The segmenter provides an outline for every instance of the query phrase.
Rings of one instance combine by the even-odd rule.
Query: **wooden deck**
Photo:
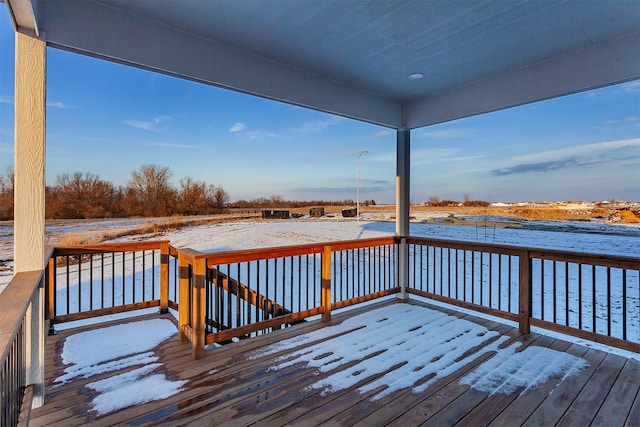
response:
[[[380,388],[363,393],[357,390],[381,375],[371,376],[345,389],[327,392],[310,386],[336,371],[322,372],[303,363],[293,363],[279,369],[269,369],[318,343],[304,341],[300,337],[313,331],[323,331],[326,325],[337,325],[354,314],[399,303],[385,302],[334,315],[330,323],[310,322],[208,351],[204,359],[193,361],[189,344],[180,343],[176,335],[160,344],[154,351],[162,365],[158,370],[172,380],[188,380],[181,392],[165,399],[137,405],[97,417],[91,402],[96,395],[86,384],[105,378],[104,374],[84,379],[77,379],[60,386],[52,384],[65,367],[60,356],[66,338],[79,330],[64,331],[49,337],[46,344],[46,405],[32,411],[31,426],[52,425],[67,426],[87,424],[104,425],[304,425],[395,425],[399,426],[430,425],[435,426],[464,425],[470,426],[565,425],[640,426],[640,362],[542,335],[519,336],[517,329],[495,322],[437,308],[441,312],[467,320],[505,337],[500,349],[521,342],[518,352],[533,346],[543,347],[584,359],[589,365],[576,375],[547,381],[535,387],[503,393],[483,391],[461,383],[461,379],[495,355],[496,351],[483,354],[451,373],[436,377],[424,391],[418,393],[409,388],[398,389],[382,398],[373,398]],[[272,351],[260,352],[270,345],[290,338],[299,338],[300,345],[283,348],[269,347]],[[357,330],[341,333],[351,335],[355,343],[359,335]],[[335,369],[347,369],[355,363],[346,363]],[[481,348],[476,347],[470,352],[481,354]],[[108,374],[119,374],[136,366]],[[322,342],[331,342],[332,337],[326,337]],[[330,360],[331,352],[322,356]]]

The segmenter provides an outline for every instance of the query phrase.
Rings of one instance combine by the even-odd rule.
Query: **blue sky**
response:
[[[360,160],[360,198],[389,204],[395,201],[395,131],[380,127],[73,54],[64,51],[48,49],[47,128],[47,184],[54,184],[58,174],[89,171],[117,185],[125,185],[134,170],[147,163],[171,167],[175,183],[186,176],[224,187],[233,200],[281,195],[286,199],[356,199],[356,159],[361,150],[369,150]],[[411,142],[411,199],[417,203],[433,197],[460,200],[467,195],[473,199],[497,201],[586,200],[618,199],[640,201],[640,81],[633,82],[415,130]],[[13,163],[13,32],[6,12],[0,12],[0,172]]]

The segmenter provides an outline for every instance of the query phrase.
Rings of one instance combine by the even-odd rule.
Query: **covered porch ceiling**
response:
[[[46,41],[47,45],[180,77],[398,129],[406,130],[640,78],[640,3],[636,0],[583,1],[437,0],[232,0],[156,0],[152,1],[104,0],[5,0],[17,30]],[[424,78],[409,78],[419,72]]]

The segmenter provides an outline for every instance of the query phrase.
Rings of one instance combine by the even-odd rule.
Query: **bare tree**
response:
[[[230,201],[230,195],[220,185],[216,186],[211,185],[209,188],[210,198],[211,201],[216,213],[222,213],[226,208]]]
[[[284,197],[280,195],[272,195],[270,198],[270,206],[273,207],[283,207],[284,203]]]
[[[209,200],[206,183],[202,181],[197,181],[190,177],[187,177],[180,180],[179,204],[178,209],[179,212],[186,215],[192,215],[207,214],[209,211]]]
[[[50,192],[49,197],[55,199],[49,205],[51,209],[50,216],[58,218],[96,218],[100,217],[111,216],[111,210],[115,190],[111,183],[100,179],[99,176],[91,173],[74,172],[72,175],[64,174],[58,176],[55,190]]]
[[[174,202],[176,199],[176,191],[169,182],[172,173],[168,167],[155,165],[142,165],[138,171],[132,172],[132,177],[129,182],[129,186],[133,193],[136,199],[136,211],[134,214],[146,216],[166,216],[171,215],[174,211]]]

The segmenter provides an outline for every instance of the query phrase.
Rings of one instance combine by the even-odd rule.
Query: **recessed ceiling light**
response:
[[[419,73],[413,73],[408,76],[410,80],[418,80],[423,78],[425,74],[417,72]]]

